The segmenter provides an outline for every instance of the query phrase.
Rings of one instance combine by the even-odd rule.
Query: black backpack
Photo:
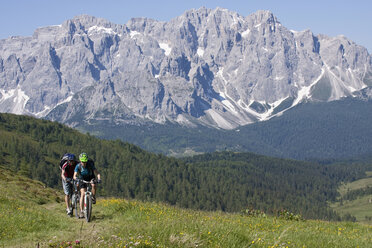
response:
[[[62,166],[69,160],[76,161],[76,159],[75,155],[70,153],[67,153],[63,155],[60,161],[59,166],[61,170],[62,168]]]

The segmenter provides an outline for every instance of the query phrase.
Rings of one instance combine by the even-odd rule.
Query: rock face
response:
[[[144,18],[134,18],[124,25],[117,25],[103,19],[83,15],[67,21],[61,25],[36,29],[32,37],[13,37],[0,41],[0,111],[28,115],[55,120],[73,126],[82,122],[92,123],[103,120],[124,123],[151,121],[161,123],[168,121],[191,125],[198,123],[218,128],[229,129],[270,118],[304,101],[332,101],[351,95],[371,97],[368,87],[372,85],[372,59],[367,50],[342,36],[332,38],[324,35],[315,36],[310,30],[299,32],[292,31],[283,26],[270,11],[259,11],[246,17],[224,9],[201,9],[191,10],[166,23]]]

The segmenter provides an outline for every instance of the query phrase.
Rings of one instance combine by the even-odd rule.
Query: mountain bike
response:
[[[80,184],[83,183],[87,184],[87,189],[83,196],[81,196],[81,194],[77,187],[74,188],[73,205],[75,209],[75,214],[77,218],[80,218],[81,212],[80,207],[80,203],[81,197],[84,197],[84,208],[83,213],[84,211],[84,217],[87,222],[90,222],[91,218],[92,210],[92,191],[91,193],[92,188],[92,184],[97,184],[98,182],[94,179],[90,181],[81,180],[77,180]]]

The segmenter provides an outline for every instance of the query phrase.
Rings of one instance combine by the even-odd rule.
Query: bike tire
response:
[[[76,196],[74,199],[75,217],[79,219],[80,217],[80,197],[81,196],[77,195]]]
[[[86,194],[85,199],[85,209],[84,213],[86,221],[89,222],[90,222],[91,218],[92,206],[92,201],[91,196],[90,194]]]

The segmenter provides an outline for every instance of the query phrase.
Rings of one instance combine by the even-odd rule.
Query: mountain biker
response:
[[[66,209],[67,215],[68,215],[72,216],[71,197],[71,196],[73,192],[73,186],[72,181],[76,164],[76,158],[74,154],[68,153],[61,158],[65,161],[62,165],[61,167],[62,173],[61,171],[62,183],[65,196]]]
[[[81,153],[79,156],[80,163],[76,165],[73,178],[76,180],[81,179],[85,181],[91,181],[92,183],[92,203],[95,204],[96,202],[95,193],[96,195],[96,185],[93,180],[93,179],[97,179],[99,184],[101,181],[101,177],[99,173],[95,167],[94,164],[93,160],[89,159],[86,153]],[[83,196],[84,195],[87,189],[87,184],[85,183],[79,183],[78,181],[78,186],[80,187],[81,196]],[[81,213],[83,213],[84,199],[83,197],[82,197],[80,203]]]

